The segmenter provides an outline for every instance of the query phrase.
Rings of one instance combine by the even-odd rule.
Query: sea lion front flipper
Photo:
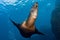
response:
[[[41,31],[40,33],[37,29],[35,29],[35,33],[38,34],[44,35]]]
[[[19,30],[20,24],[18,24],[11,19],[10,20]]]

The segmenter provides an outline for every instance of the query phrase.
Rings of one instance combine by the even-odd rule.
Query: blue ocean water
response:
[[[55,8],[55,0],[0,0],[0,40],[55,40],[56,39],[51,29],[52,29],[51,26],[51,22],[50,24],[52,10]],[[35,23],[36,27],[39,31],[44,33],[46,35],[39,35],[35,34],[31,36],[33,37],[29,38],[26,38],[22,37],[20,33],[19,34],[19,30],[13,25],[9,19],[10,18],[18,23],[22,23],[25,19],[26,21],[26,19],[28,16],[30,12],[31,8],[34,4],[36,2],[38,2],[38,15],[37,19]]]

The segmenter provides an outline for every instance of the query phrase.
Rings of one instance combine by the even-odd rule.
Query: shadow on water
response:
[[[56,0],[55,8],[52,13],[51,23],[52,27],[52,30],[55,36],[56,36],[56,40],[60,40],[60,3],[59,5],[60,1],[60,0]]]

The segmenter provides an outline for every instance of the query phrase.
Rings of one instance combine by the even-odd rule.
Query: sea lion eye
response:
[[[36,7],[38,7],[37,4]]]

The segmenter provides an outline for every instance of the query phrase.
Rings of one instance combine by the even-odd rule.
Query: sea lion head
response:
[[[38,3],[36,2],[33,6],[30,12],[31,13],[31,17],[32,17],[36,19],[37,17],[38,7]]]

